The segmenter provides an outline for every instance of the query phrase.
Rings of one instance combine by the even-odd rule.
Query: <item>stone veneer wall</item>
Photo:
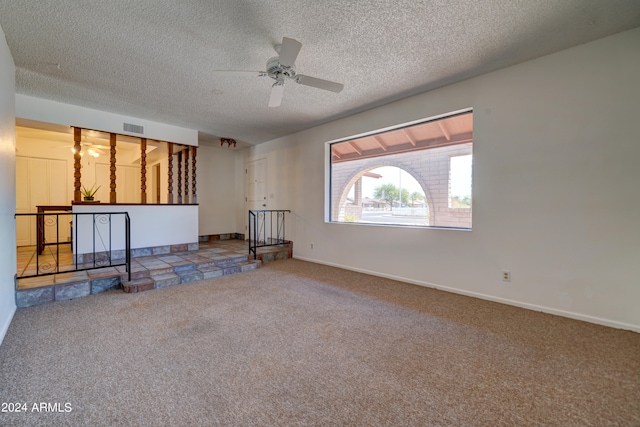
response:
[[[244,234],[238,233],[228,233],[222,234],[199,236],[199,241],[194,243],[158,246],[154,247],[136,248],[131,250],[131,258],[150,256],[199,250],[199,243],[200,242],[235,239],[244,240]],[[111,252],[111,261],[125,260],[125,250],[115,250]],[[93,254],[77,254],[78,263],[92,263],[94,260]],[[109,252],[96,252],[96,262],[108,261],[109,257]]]
[[[227,233],[225,234],[221,234],[209,235],[199,236],[199,241],[202,242],[220,240],[228,240],[233,239],[244,240],[245,238],[244,234],[240,233]]]

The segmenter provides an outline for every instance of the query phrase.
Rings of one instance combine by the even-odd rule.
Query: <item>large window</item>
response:
[[[470,111],[403,127],[332,143],[329,150],[331,158],[331,221],[370,224],[408,226],[426,226],[470,229],[472,225],[472,187],[473,115]]]

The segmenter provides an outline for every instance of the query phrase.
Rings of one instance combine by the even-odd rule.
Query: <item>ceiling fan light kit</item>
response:
[[[81,157],[84,156],[85,152],[89,155],[95,158],[99,157],[101,152],[91,147],[86,150],[85,151],[82,147],[79,152],[79,153]],[[72,147],[71,146],[70,151],[74,154],[76,154],[76,149]]]
[[[289,79],[299,84],[333,92],[338,93],[344,88],[343,84],[304,75],[295,73],[295,62],[303,44],[291,38],[284,37],[282,43],[274,47],[279,56],[270,58],[267,62],[266,71],[259,72],[255,72],[261,77],[267,76],[276,81],[272,86],[268,107],[276,107],[281,105],[283,97],[285,84]],[[216,73],[228,74],[247,73],[246,71],[216,71]]]
[[[74,145],[68,146],[64,146],[70,148],[70,150],[74,155],[78,152],[82,158],[85,154],[85,153],[92,157],[96,158],[103,154],[104,154],[103,149],[108,149],[109,147],[94,144],[85,140],[83,140],[80,145],[80,149],[81,150],[77,151]]]

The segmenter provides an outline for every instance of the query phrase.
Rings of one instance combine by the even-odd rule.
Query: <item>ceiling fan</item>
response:
[[[286,82],[290,80],[300,84],[338,93],[344,88],[343,84],[308,76],[296,73],[295,68],[295,61],[302,46],[300,42],[291,38],[283,37],[282,43],[275,46],[275,50],[279,55],[268,60],[266,66],[266,71],[237,71],[233,70],[225,71],[213,71],[217,74],[230,74],[249,73],[262,77],[266,76],[271,78],[276,81],[272,86],[268,107],[277,107],[281,105]]]
[[[80,155],[82,156],[86,153],[93,157],[98,157],[102,154],[106,154],[104,150],[109,150],[110,147],[105,146],[92,143],[87,141],[83,139],[81,143]],[[70,148],[71,152],[75,154],[75,149],[74,145],[65,145],[64,148]]]

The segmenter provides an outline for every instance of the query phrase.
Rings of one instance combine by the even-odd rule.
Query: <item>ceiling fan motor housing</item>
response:
[[[278,81],[282,81],[286,78],[294,78],[296,74],[294,67],[287,67],[282,65],[279,61],[279,57],[272,57],[267,62],[266,71],[268,76]]]

